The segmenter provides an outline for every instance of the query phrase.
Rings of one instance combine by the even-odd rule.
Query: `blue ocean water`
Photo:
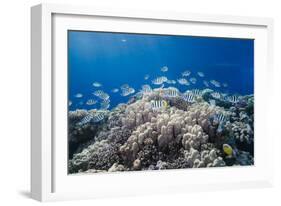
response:
[[[101,90],[110,95],[110,109],[121,103],[126,103],[133,94],[125,97],[120,95],[120,85],[127,84],[138,92],[143,84],[148,84],[153,88],[159,87],[159,85],[153,85],[151,81],[157,77],[161,76],[165,76],[169,79],[176,80],[182,77],[181,73],[186,70],[191,71],[191,75],[186,79],[196,78],[197,82],[189,86],[177,84],[173,85],[165,84],[165,87],[171,86],[176,87],[183,92],[189,89],[202,89],[206,88],[202,81],[208,81],[211,89],[230,94],[238,94],[242,95],[253,94],[254,86],[254,40],[250,39],[219,38],[207,37],[179,36],[163,35],[135,34],[83,31],[68,31],[68,78],[69,100],[71,103],[69,110],[99,108],[99,104],[89,105],[86,104],[87,100],[92,99],[100,101],[98,97],[94,96],[92,93],[97,90]],[[210,80],[215,80],[221,83],[221,87],[216,87],[210,83]],[[98,82],[103,85],[97,88],[93,86],[93,82]],[[169,68],[167,72],[163,72],[160,70],[164,65]],[[203,77],[198,76],[197,72],[203,72],[205,76]],[[119,93],[111,92],[115,88],[119,88]],[[148,80],[144,80],[145,74],[150,76]],[[80,98],[75,97],[76,94],[83,94]],[[222,86],[223,83],[227,83],[227,87]]]

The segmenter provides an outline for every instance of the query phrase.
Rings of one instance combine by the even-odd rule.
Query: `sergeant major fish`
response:
[[[191,78],[189,79],[192,84],[196,84],[197,80],[197,79],[193,77],[194,78]]]
[[[165,66],[161,68],[162,73],[163,72],[167,72],[168,71],[168,67],[166,66]]]
[[[189,103],[194,103],[195,102],[195,98],[194,94],[190,92],[187,92],[182,95],[183,100]]]
[[[155,110],[164,109],[168,107],[168,103],[164,100],[152,100],[151,102],[150,100],[150,105],[152,110]]]
[[[159,77],[155,78],[157,79],[152,80],[152,83],[156,85],[160,85],[167,81],[168,80],[167,77],[163,76]]]
[[[88,99],[90,100],[87,100],[86,104],[89,105],[93,105],[97,103],[97,101],[93,99]]]
[[[182,76],[185,77],[189,76],[191,73],[189,70],[185,70],[187,71],[182,72]]]
[[[179,90],[177,88],[173,87],[168,87],[170,88],[164,89],[163,94],[164,97],[175,97],[179,96]]]
[[[206,75],[202,72],[197,72],[198,76],[200,77],[204,77]]]

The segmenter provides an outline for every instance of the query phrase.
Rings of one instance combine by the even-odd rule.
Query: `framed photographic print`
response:
[[[31,197],[42,201],[172,192],[182,192],[232,188],[267,186],[272,185],[272,144],[273,138],[267,119],[270,106],[270,93],[272,73],[272,20],[267,18],[201,15],[178,13],[153,13],[142,11],[131,11],[45,4],[32,7],[32,152],[31,156],[32,164]]]

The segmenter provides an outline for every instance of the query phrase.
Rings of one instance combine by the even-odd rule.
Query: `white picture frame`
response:
[[[272,104],[270,91],[273,91],[271,82],[273,74],[273,20],[268,18],[246,17],[181,13],[157,13],[145,11],[120,10],[66,5],[46,4],[41,4],[31,8],[31,41],[32,57],[31,61],[32,85],[31,91],[32,95],[31,106],[32,110],[31,151],[31,197],[40,201],[79,199],[158,193],[198,191],[207,191],[218,189],[256,187],[267,187],[273,185],[273,134],[270,130],[269,115],[267,108]],[[73,28],[83,30],[112,31],[118,31],[139,33],[172,34],[187,34],[201,36],[209,36],[251,38],[255,38],[255,137],[255,166],[239,168],[232,167],[224,168],[180,170],[174,170],[155,172],[131,172],[111,174],[87,175],[77,175],[71,176],[67,175],[66,160],[67,153],[66,130],[67,115],[65,115],[67,102],[66,87],[67,78],[66,61],[66,31]],[[260,137],[265,137],[262,142]]]

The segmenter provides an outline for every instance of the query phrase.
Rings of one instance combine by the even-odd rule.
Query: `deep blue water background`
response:
[[[153,35],[97,32],[73,31],[68,31],[68,77],[69,99],[72,103],[70,110],[81,108],[89,109],[94,108],[99,108],[99,104],[89,106],[85,104],[88,99],[98,99],[91,93],[96,90],[100,89],[110,94],[111,108],[115,106],[119,103],[126,103],[130,97],[123,97],[118,93],[111,93],[112,88],[120,88],[121,85],[128,84],[137,91],[140,89],[142,84],[148,84],[156,88],[150,81],[158,76],[166,76],[170,79],[176,80],[181,77],[181,73],[185,70],[191,70],[191,77],[195,77],[198,82],[194,85],[189,86],[175,85],[170,85],[178,88],[182,91],[195,88],[204,89],[203,80],[211,81],[213,78],[221,83],[228,83],[228,88],[216,88],[209,83],[211,88],[223,92],[242,95],[253,94],[254,80],[254,40],[246,39],[218,38],[185,36]],[[100,82],[103,86],[97,89],[91,85],[95,81]],[[169,70],[164,73],[159,70],[164,66],[168,66]],[[77,98],[73,96],[78,93],[83,93],[83,98]],[[205,77],[201,78],[197,74],[198,71],[204,72]],[[150,75],[149,80],[143,80],[146,74]]]

